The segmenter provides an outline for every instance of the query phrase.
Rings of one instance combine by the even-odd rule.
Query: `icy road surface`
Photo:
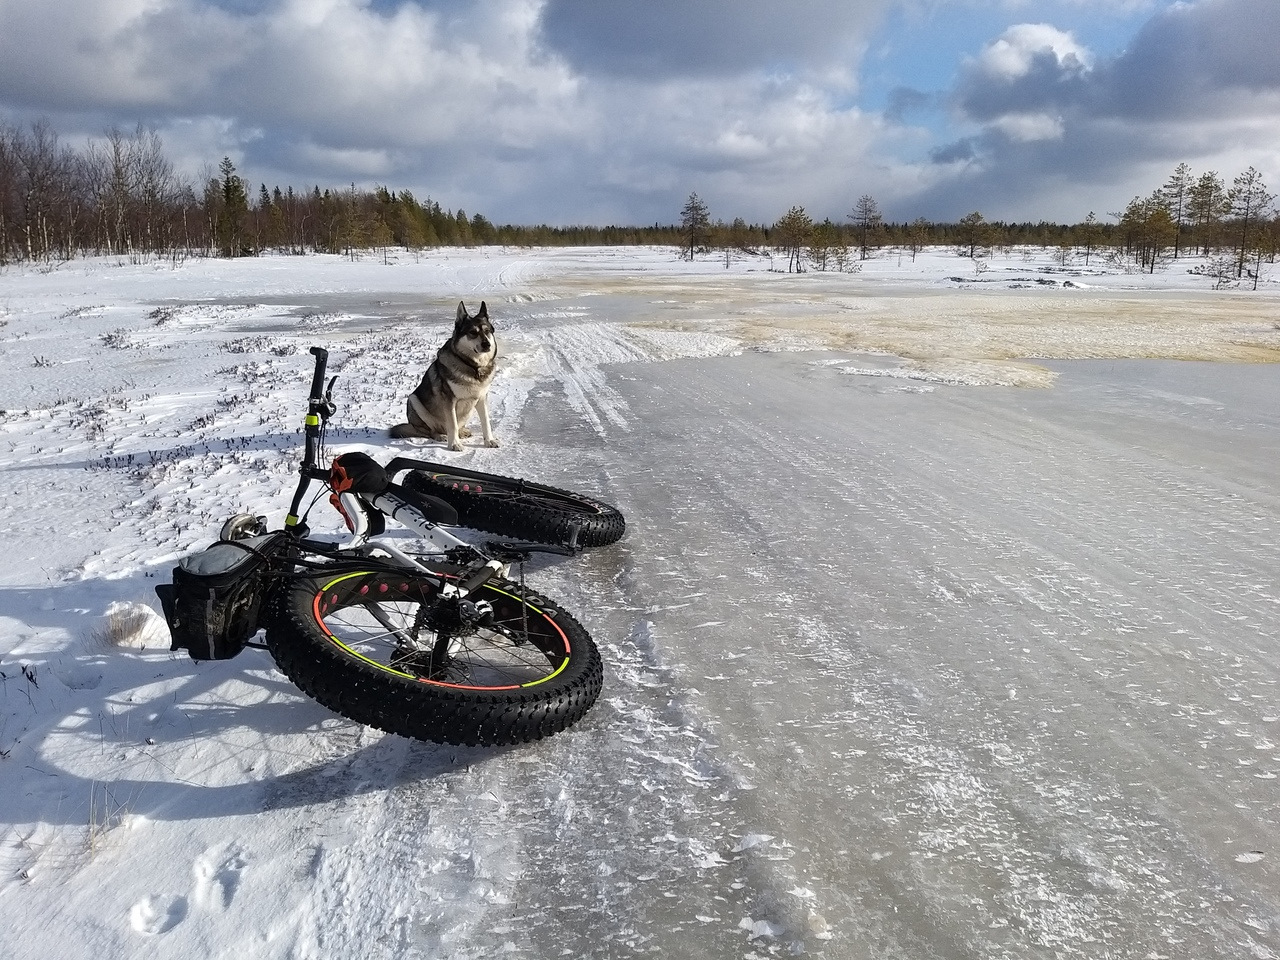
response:
[[[572,789],[544,825],[548,863],[513,894],[512,918],[539,901],[552,912],[524,930],[539,946],[530,955],[612,955],[618,939],[674,957],[735,957],[747,930],[761,954],[805,950],[834,957],[1267,957],[1280,955],[1280,716],[1278,664],[1280,368],[1159,361],[1060,363],[1054,390],[935,385],[878,374],[857,356],[749,353],[738,357],[609,366],[603,432],[564,425],[535,399],[524,421],[531,437],[598,466],[632,523],[618,582],[624,607],[594,628],[603,637],[631,634],[608,649],[611,703],[574,741]]]

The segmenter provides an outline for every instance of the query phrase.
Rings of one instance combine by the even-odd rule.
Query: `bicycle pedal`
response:
[[[508,542],[485,541],[484,546],[486,554],[507,564],[514,563],[523,563],[531,560],[532,552],[523,544],[516,544]]]

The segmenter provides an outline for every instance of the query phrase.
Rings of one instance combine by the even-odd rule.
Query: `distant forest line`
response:
[[[1180,164],[1164,184],[1103,219],[1092,213],[1078,224],[988,221],[978,210],[953,223],[885,221],[874,198],[864,194],[842,219],[817,222],[796,205],[769,224],[717,219],[695,192],[671,223],[640,226],[565,226],[496,224],[483,214],[447,209],[435,200],[392,189],[253,187],[227,157],[205,181],[191,184],[177,173],[157,133],[141,126],[130,132],[113,129],[81,148],[67,146],[43,120],[24,128],[0,125],[0,264],[65,260],[89,254],[137,257],[251,256],[266,252],[347,254],[391,248],[494,245],[525,246],[666,245],[689,257],[757,254],[786,255],[787,271],[858,269],[859,263],[889,248],[914,255],[925,247],[952,246],[958,254],[978,259],[997,249],[1029,244],[1059,251],[1063,259],[1102,256],[1123,260],[1126,268],[1152,271],[1188,253],[1217,258],[1222,280],[1256,278],[1264,263],[1274,263],[1280,240],[1280,219],[1261,175],[1251,167],[1228,184],[1213,170],[1194,175],[1187,164]]]

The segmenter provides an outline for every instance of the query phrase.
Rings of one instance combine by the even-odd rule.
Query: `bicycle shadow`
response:
[[[114,473],[140,472],[186,459],[216,454],[271,452],[279,454],[295,453],[300,462],[304,449],[304,436],[301,427],[288,432],[274,431],[252,434],[192,438],[190,442],[160,446],[141,446],[133,450],[113,450],[94,457],[52,458],[0,465],[0,471],[67,470]],[[487,449],[478,443],[466,442],[461,452],[449,451],[445,442],[422,439],[399,441],[400,446],[389,446],[389,426],[374,427],[365,425],[354,427],[328,427],[324,450],[331,456],[336,456],[350,448],[377,448],[371,455],[380,462],[387,462],[400,455],[422,460],[425,469],[465,466],[476,451]],[[487,471],[503,476],[500,464],[497,469]]]
[[[260,650],[248,650],[231,662],[195,663],[181,653],[171,653],[154,594],[154,584],[168,579],[169,564],[116,577],[0,587],[0,763],[9,769],[0,790],[11,823],[81,826],[101,818],[97,805],[107,790],[128,813],[159,820],[194,820],[327,803],[444,775],[504,754],[511,748],[448,748],[384,735],[339,717],[302,695]],[[88,471],[107,478],[208,452],[265,451],[302,454],[301,429],[205,439],[132,453],[58,458],[9,465],[0,469]],[[327,448],[336,453],[355,445],[383,446],[386,428],[358,427],[330,431]],[[142,618],[134,633],[113,637],[102,621],[113,603]],[[423,460],[440,454],[445,466],[460,459],[439,444],[410,451]],[[532,573],[571,558],[538,553],[524,567]],[[492,536],[456,527],[468,539],[481,544]]]
[[[30,644],[31,654],[0,653],[0,762],[8,769],[0,790],[9,824],[85,827],[121,811],[155,820],[198,820],[331,803],[441,776],[504,754],[509,748],[448,747],[383,734],[345,719],[306,697],[279,672],[265,651],[249,648],[232,660],[197,663],[168,649],[167,627],[133,605],[141,623],[132,642],[116,643],[89,627],[86,610],[94,606],[102,584],[77,583],[0,589],[0,620],[19,647],[53,630],[66,635],[64,641]],[[140,577],[108,582],[141,593]]]
[[[288,452],[296,448],[300,459],[303,441],[301,429],[289,433],[275,432],[236,436],[193,438],[190,442],[158,446],[140,446],[133,450],[114,450],[91,457],[32,459],[16,464],[5,464],[1,470],[17,472],[36,470],[69,470],[111,472],[125,472],[149,469],[193,457],[219,453],[254,452]],[[362,440],[352,438],[349,442],[356,443]]]

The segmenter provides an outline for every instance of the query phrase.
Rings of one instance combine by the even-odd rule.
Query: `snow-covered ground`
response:
[[[682,262],[668,250],[481,250],[376,256],[133,263],[103,259],[0,270],[0,773],[0,957],[194,957],[785,956],[1279,956],[1280,710],[1276,707],[1277,499],[1266,491],[1266,458],[1275,448],[1280,289],[1214,291],[1188,260],[1149,276],[1024,250],[977,265],[946,251],[876,257],[854,274],[774,272],[767,257]],[[212,541],[226,516],[246,510],[282,521],[299,453],[312,344],[329,348],[339,404],[331,447],[418,455],[587,491],[618,503],[630,521],[623,544],[529,570],[531,582],[579,615],[605,653],[606,694],[582,725],[544,742],[515,750],[463,750],[409,742],[358,727],[303,697],[257,649],[228,662],[198,664],[173,653],[152,592],[179,557]],[[463,301],[484,300],[500,331],[505,359],[490,403],[501,447],[460,452],[384,437]],[[1143,781],[1144,754],[1126,785],[1116,766],[1127,739],[1109,727],[1061,763],[1096,764],[1097,789],[1079,767],[1067,782],[1039,751],[1080,746],[1018,712],[1046,678],[1053,712],[1107,703],[1117,727],[1156,725],[1142,745],[1175,757]],[[1164,721],[1135,717],[1127,657],[1139,647],[1163,662]],[[965,678],[968,662],[1016,627],[1038,633],[1008,655],[1028,672]],[[793,697],[761,690],[789,668],[759,651],[773,640],[816,672]],[[1210,762],[1214,717],[1250,748],[1221,768]],[[818,611],[850,604],[851,634],[827,644],[831,624],[797,604],[805,590]],[[1178,763],[1204,759],[1217,787],[1178,792]],[[1195,474],[1168,466],[1182,429],[1196,436]],[[1204,758],[1181,755],[1176,730],[1197,726]],[[1194,391],[1173,367],[1126,362],[1197,360]],[[1030,647],[1050,636],[1058,659],[1033,665]],[[1095,632],[1139,632],[1126,653]],[[1182,533],[1211,499],[1211,529]],[[929,602],[903,603],[904,584],[929,591]],[[1200,844],[1228,843],[1224,868]],[[987,738],[970,754],[961,741],[979,727]],[[1149,576],[1139,613],[1127,590]],[[1002,770],[1026,791],[997,790]],[[879,681],[835,683],[844,670]],[[1206,647],[1225,650],[1202,675]],[[1124,850],[1126,830],[1148,847]]]

